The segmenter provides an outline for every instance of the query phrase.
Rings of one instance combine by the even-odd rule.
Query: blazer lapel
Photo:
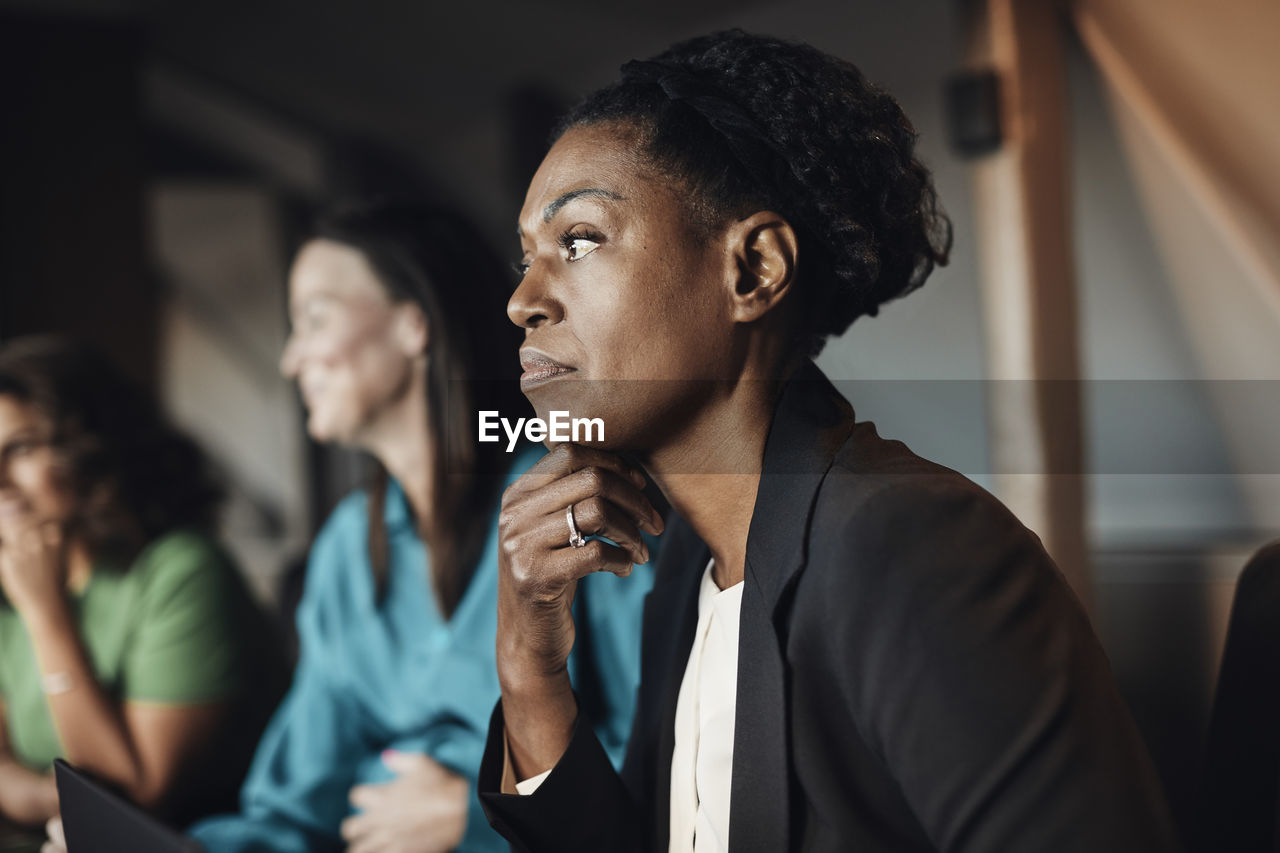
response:
[[[731,798],[730,846],[734,853],[772,853],[792,849],[790,754],[787,685],[784,655],[786,627],[785,593],[805,565],[808,528],[817,492],[839,448],[847,438],[854,422],[852,409],[810,361],[783,387],[766,444],[761,480],[748,537],[740,626],[737,697]],[[663,724],[670,730],[674,721],[674,700],[671,718]],[[668,768],[672,752],[665,751]]]

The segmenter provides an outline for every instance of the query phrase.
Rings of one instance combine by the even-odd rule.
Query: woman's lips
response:
[[[529,387],[575,371],[575,369],[560,363],[542,353],[535,351],[523,350],[520,355],[521,365],[524,371],[520,378],[521,387]]]
[[[299,388],[304,404],[308,408],[312,408],[318,400],[322,398],[324,390],[323,383],[316,381],[308,381],[304,379],[299,381]]]

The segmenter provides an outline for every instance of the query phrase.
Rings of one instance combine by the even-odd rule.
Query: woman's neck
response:
[[[761,474],[765,444],[772,416],[776,385],[765,382],[740,382],[726,397],[705,410],[677,438],[642,458],[642,462],[675,510],[690,524],[710,549],[715,563],[713,577],[722,590],[744,579],[746,546]]]

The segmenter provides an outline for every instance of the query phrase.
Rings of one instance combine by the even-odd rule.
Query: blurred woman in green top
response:
[[[39,824],[57,813],[57,798],[49,766],[59,756],[109,782],[145,808],[189,818],[193,805],[216,808],[220,795],[232,794],[271,699],[260,648],[250,649],[263,627],[234,566],[208,534],[219,495],[194,444],[165,425],[151,403],[93,351],[54,337],[16,339],[0,347],[0,625],[0,815],[14,823]]]

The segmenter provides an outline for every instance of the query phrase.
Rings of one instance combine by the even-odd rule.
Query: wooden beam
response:
[[[1050,0],[976,0],[968,5],[966,61],[971,67],[993,69],[999,78],[1002,145],[973,164],[979,256],[989,368],[991,453],[997,491],[1019,517],[1038,534],[1086,606],[1092,601],[1084,523],[1082,411],[1068,172],[1067,92],[1064,42],[1068,27],[1061,4]]]

